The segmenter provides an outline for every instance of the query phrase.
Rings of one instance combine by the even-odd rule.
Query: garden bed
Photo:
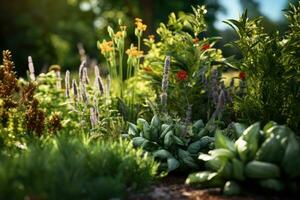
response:
[[[160,199],[168,200],[294,200],[299,199],[295,196],[283,195],[278,195],[266,194],[260,193],[263,191],[253,191],[250,193],[243,196],[232,196],[228,197],[223,195],[221,189],[219,188],[202,189],[190,186],[185,184],[185,176],[176,176],[172,175],[162,179],[160,182],[153,184],[148,188],[144,191],[140,193],[130,194],[128,200],[162,200]]]

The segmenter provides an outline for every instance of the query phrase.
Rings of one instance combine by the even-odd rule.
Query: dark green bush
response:
[[[244,14],[239,21],[233,20],[226,21],[236,32],[240,38],[232,44],[241,50],[243,57],[237,65],[238,70],[245,72],[247,89],[245,96],[236,99],[235,109],[239,120],[248,123],[252,123],[258,120],[264,123],[270,120],[273,120],[283,124],[287,124],[293,129],[300,130],[300,66],[299,62],[300,50],[299,40],[300,36],[300,6],[297,7],[291,6],[291,10],[286,13],[289,24],[289,30],[281,36],[277,33],[270,35],[266,34],[261,25],[261,18],[251,19],[247,19],[247,13]]]
[[[134,150],[128,142],[121,141],[117,142],[103,141],[89,141],[86,137],[63,137],[52,139],[32,142],[28,147],[24,146],[25,149],[17,152],[2,153],[0,160],[0,199],[24,199],[25,197],[43,199],[96,199],[125,198],[127,189],[134,190],[139,189],[149,184],[156,172],[157,165],[152,158],[142,154],[141,150]]]

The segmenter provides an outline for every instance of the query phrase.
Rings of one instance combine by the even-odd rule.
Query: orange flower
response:
[[[112,48],[113,42],[111,41],[105,41],[99,44],[99,49],[100,49],[102,54],[103,54],[113,51],[113,46]]]
[[[149,66],[147,66],[143,68],[144,71],[148,73],[153,72],[152,68]]]
[[[119,38],[123,37],[123,32],[121,31],[119,31],[114,35]]]
[[[148,38],[151,42],[154,42],[155,38],[155,35],[149,35]]]
[[[136,18],[135,19],[136,23],[135,21],[136,28],[140,31],[145,31],[147,29],[147,25],[146,25],[142,23],[142,19]]]
[[[193,43],[196,44],[200,41],[199,40],[196,36],[193,40]]]
[[[143,56],[144,51],[143,53],[143,51],[140,51],[136,48],[138,47],[133,47],[135,46],[131,47],[131,48],[126,50],[126,55],[127,53],[129,57],[139,57]]]

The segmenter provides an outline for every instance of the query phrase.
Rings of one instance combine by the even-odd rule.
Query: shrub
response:
[[[89,140],[82,136],[73,136],[72,138],[68,137],[60,137],[46,140],[36,141],[32,141],[25,150],[13,152],[6,154],[2,153],[0,159],[0,199],[22,199],[26,198],[51,199],[99,199],[124,198],[127,191],[133,191],[147,186],[153,178],[156,172],[157,166],[153,159],[142,153],[142,150],[134,150],[128,142],[122,141],[99,141]]]
[[[300,126],[300,88],[299,47],[297,42],[300,37],[300,6],[297,7],[291,6],[291,10],[286,13],[290,28],[281,38],[278,32],[271,35],[265,33],[261,24],[261,18],[247,19],[247,12],[245,12],[239,21],[233,20],[226,21],[236,32],[240,38],[232,44],[240,50],[243,55],[243,57],[236,67],[245,74],[246,94],[235,99],[235,110],[240,121],[248,123],[252,123],[258,120],[264,123],[268,121],[273,120],[283,124],[288,124],[292,129],[299,130]]]

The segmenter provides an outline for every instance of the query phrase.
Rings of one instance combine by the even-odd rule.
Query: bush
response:
[[[247,13],[244,14],[239,21],[233,20],[226,21],[236,32],[240,38],[232,44],[241,51],[243,57],[236,67],[246,75],[245,80],[247,90],[244,96],[236,98],[235,109],[239,120],[249,124],[259,120],[264,123],[273,120],[283,124],[288,124],[293,130],[300,130],[300,84],[299,51],[300,47],[296,41],[299,41],[300,35],[300,6],[296,7],[292,7],[292,9],[286,13],[290,29],[281,37],[278,32],[271,35],[265,33],[261,24],[261,18],[251,19],[247,19]]]
[[[128,142],[121,141],[117,142],[105,141],[91,141],[83,137],[61,137],[52,139],[37,141],[32,141],[25,150],[6,153],[2,153],[0,160],[0,199],[22,199],[26,198],[51,199],[99,199],[124,198],[128,189],[133,190],[140,189],[150,183],[156,173],[157,165],[152,158],[142,154],[141,150],[134,150]]]

